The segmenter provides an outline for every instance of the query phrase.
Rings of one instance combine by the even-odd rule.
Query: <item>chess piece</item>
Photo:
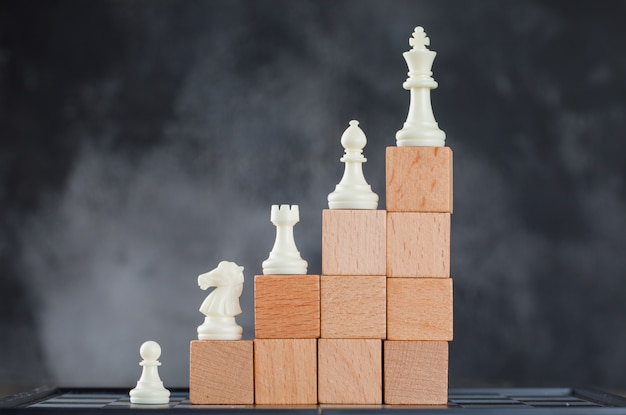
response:
[[[243,288],[244,277],[243,272],[244,268],[232,262],[221,261],[216,268],[211,271],[198,276],[198,283],[201,289],[205,290],[211,287],[217,287],[206,297],[199,310],[205,315],[204,323],[197,328],[198,340],[241,340],[243,328],[236,323],[235,317],[242,312],[239,301]]]
[[[352,120],[343,134],[341,138],[341,143],[345,150],[344,156],[339,160],[345,164],[344,173],[342,179],[333,192],[328,195],[329,209],[363,209],[376,210],[378,203],[378,195],[373,192],[370,186],[366,181],[363,174],[363,163],[368,160],[362,155],[362,151],[367,142],[366,136],[360,127],[358,121]]]
[[[426,48],[430,43],[430,39],[426,35],[423,28],[418,26],[414,30],[412,38],[409,39],[409,44],[413,47],[410,51],[403,53],[409,69],[408,78],[403,85],[404,89],[410,90],[410,104],[407,118],[402,129],[396,133],[396,140],[397,146],[436,146],[440,147],[445,145],[445,132],[440,129],[434,117],[431,104],[430,91],[438,86],[437,82],[433,79],[431,69],[436,53]]]
[[[139,363],[143,368],[141,376],[137,383],[136,387],[130,391],[130,402],[134,404],[165,404],[169,403],[170,392],[163,385],[158,372],[158,368],[161,364],[158,360],[161,354],[161,347],[156,341],[145,341],[140,348],[140,354],[143,360]]]
[[[299,220],[299,209],[298,205],[288,206],[290,205],[273,205],[271,208],[271,221],[276,227],[276,237],[274,245],[267,259],[262,263],[263,275],[277,275],[281,274],[292,275],[306,274],[308,265],[307,261],[302,259],[296,246],[293,234],[293,227]]]

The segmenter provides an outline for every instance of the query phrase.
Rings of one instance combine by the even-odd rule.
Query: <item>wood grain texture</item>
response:
[[[321,275],[321,338],[369,338],[382,339],[386,338],[386,282],[387,278],[383,276],[335,276]]]
[[[254,343],[255,363],[255,404],[278,405],[317,404],[317,339],[255,339]]]
[[[392,212],[443,212],[452,213],[453,207],[453,163],[452,152],[449,147],[388,147],[386,151],[386,210]]]
[[[214,340],[193,340],[190,345],[190,366],[189,397],[191,404],[254,404],[254,381],[253,342],[245,340],[232,341]]]
[[[259,339],[266,338],[278,338],[282,339],[299,338],[318,338],[320,334],[320,275],[256,275],[255,280],[255,337]]]
[[[449,213],[433,213],[389,212],[387,216],[387,269],[386,276],[391,277],[424,277],[428,278],[437,277],[446,278],[450,276],[450,236],[451,218]]]
[[[384,403],[391,404],[444,405],[448,402],[448,342],[420,341],[384,341]]]
[[[331,210],[325,209],[323,213],[322,220],[322,275],[384,275],[386,271],[386,212],[382,210]]]
[[[387,340],[430,340],[451,341],[453,337],[453,282],[451,278],[388,278],[387,285]]]
[[[319,403],[346,404],[382,404],[382,341],[371,339],[319,339],[318,344],[318,395]]]

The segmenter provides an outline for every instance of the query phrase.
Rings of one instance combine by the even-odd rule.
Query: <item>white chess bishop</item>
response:
[[[243,328],[237,324],[235,317],[242,312],[239,301],[243,288],[244,279],[243,272],[244,268],[233,262],[221,261],[216,268],[211,271],[198,276],[199,287],[204,291],[210,287],[216,287],[203,302],[199,310],[205,317],[204,323],[197,328],[198,340],[241,340]]]
[[[359,122],[353,119],[341,137],[341,143],[345,150],[344,156],[339,160],[345,164],[343,177],[333,192],[328,195],[328,203],[330,209],[366,209],[375,210],[378,205],[378,195],[373,192],[370,186],[366,181],[363,174],[363,164],[368,160],[361,154],[367,142],[365,134],[359,126]]]
[[[136,387],[129,392],[131,404],[169,404],[170,392],[164,387],[159,375],[158,368],[161,364],[158,360],[161,354],[161,347],[156,341],[145,341],[140,348],[140,355],[143,360],[139,363],[143,368],[141,376],[137,383]]]
[[[439,128],[433,114],[430,95],[431,90],[437,88],[438,84],[432,77],[432,66],[437,52],[425,48],[430,44],[430,40],[426,35],[423,28],[418,26],[414,30],[412,38],[408,39],[412,49],[402,54],[409,68],[408,78],[403,84],[403,88],[410,91],[410,104],[407,118],[402,129],[396,133],[396,146],[430,146],[439,147],[445,145],[445,132]]]
[[[302,259],[295,243],[293,231],[294,225],[299,222],[299,209],[298,205],[272,205],[271,210],[270,220],[276,227],[276,235],[275,242],[268,258],[262,263],[263,275],[303,275],[307,273],[308,265],[307,261]]]

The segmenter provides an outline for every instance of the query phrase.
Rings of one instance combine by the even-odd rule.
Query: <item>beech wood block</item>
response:
[[[320,275],[256,275],[255,280],[255,338],[268,338],[293,339],[298,338],[318,338],[320,334]]]
[[[189,399],[192,404],[254,404],[254,384],[253,341],[249,340],[226,341],[220,340],[193,340],[190,345],[190,366]]]
[[[321,338],[369,338],[382,339],[386,338],[386,303],[387,299],[386,282],[387,278],[383,276],[335,276],[321,275]]]
[[[255,404],[279,405],[300,404],[317,404],[317,339],[255,339],[254,343],[255,387]]]
[[[319,339],[318,344],[318,395],[319,403],[340,404],[382,404],[382,340],[366,339]]]
[[[440,405],[447,405],[448,395],[448,342],[430,341],[384,341],[384,403],[391,404]]]
[[[443,212],[452,213],[453,207],[453,163],[452,150],[448,147],[387,147],[386,154],[386,210],[392,212]]]
[[[387,277],[439,277],[446,278],[450,277],[450,237],[451,217],[449,213],[436,213],[388,212],[387,217]]]
[[[385,275],[386,269],[386,210],[334,210],[324,209],[322,220],[322,274],[327,275]]]
[[[451,278],[389,278],[387,282],[387,340],[426,340],[451,341],[453,337],[453,283]]]

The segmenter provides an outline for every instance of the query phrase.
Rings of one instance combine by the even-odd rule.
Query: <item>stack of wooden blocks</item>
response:
[[[448,343],[453,337],[453,289],[450,274],[450,233],[452,206],[452,150],[448,147],[387,147],[386,163],[387,247],[387,339],[384,343],[384,392],[385,404],[447,404],[448,374]]]
[[[387,210],[324,210],[323,215],[321,297],[321,337],[318,343],[318,395],[320,403],[351,404],[446,404],[448,385],[448,343],[453,337],[453,300],[450,273],[450,216],[452,212],[452,153],[449,147],[388,147],[386,163],[386,192]]]
[[[255,275],[255,340],[224,341],[198,340],[191,342],[190,382],[190,401],[195,404],[248,404],[285,405],[308,404],[446,404],[448,387],[448,343],[453,337],[453,294],[450,273],[450,218],[452,211],[452,153],[449,147],[388,147],[386,157],[386,210],[323,210],[322,275]]]

